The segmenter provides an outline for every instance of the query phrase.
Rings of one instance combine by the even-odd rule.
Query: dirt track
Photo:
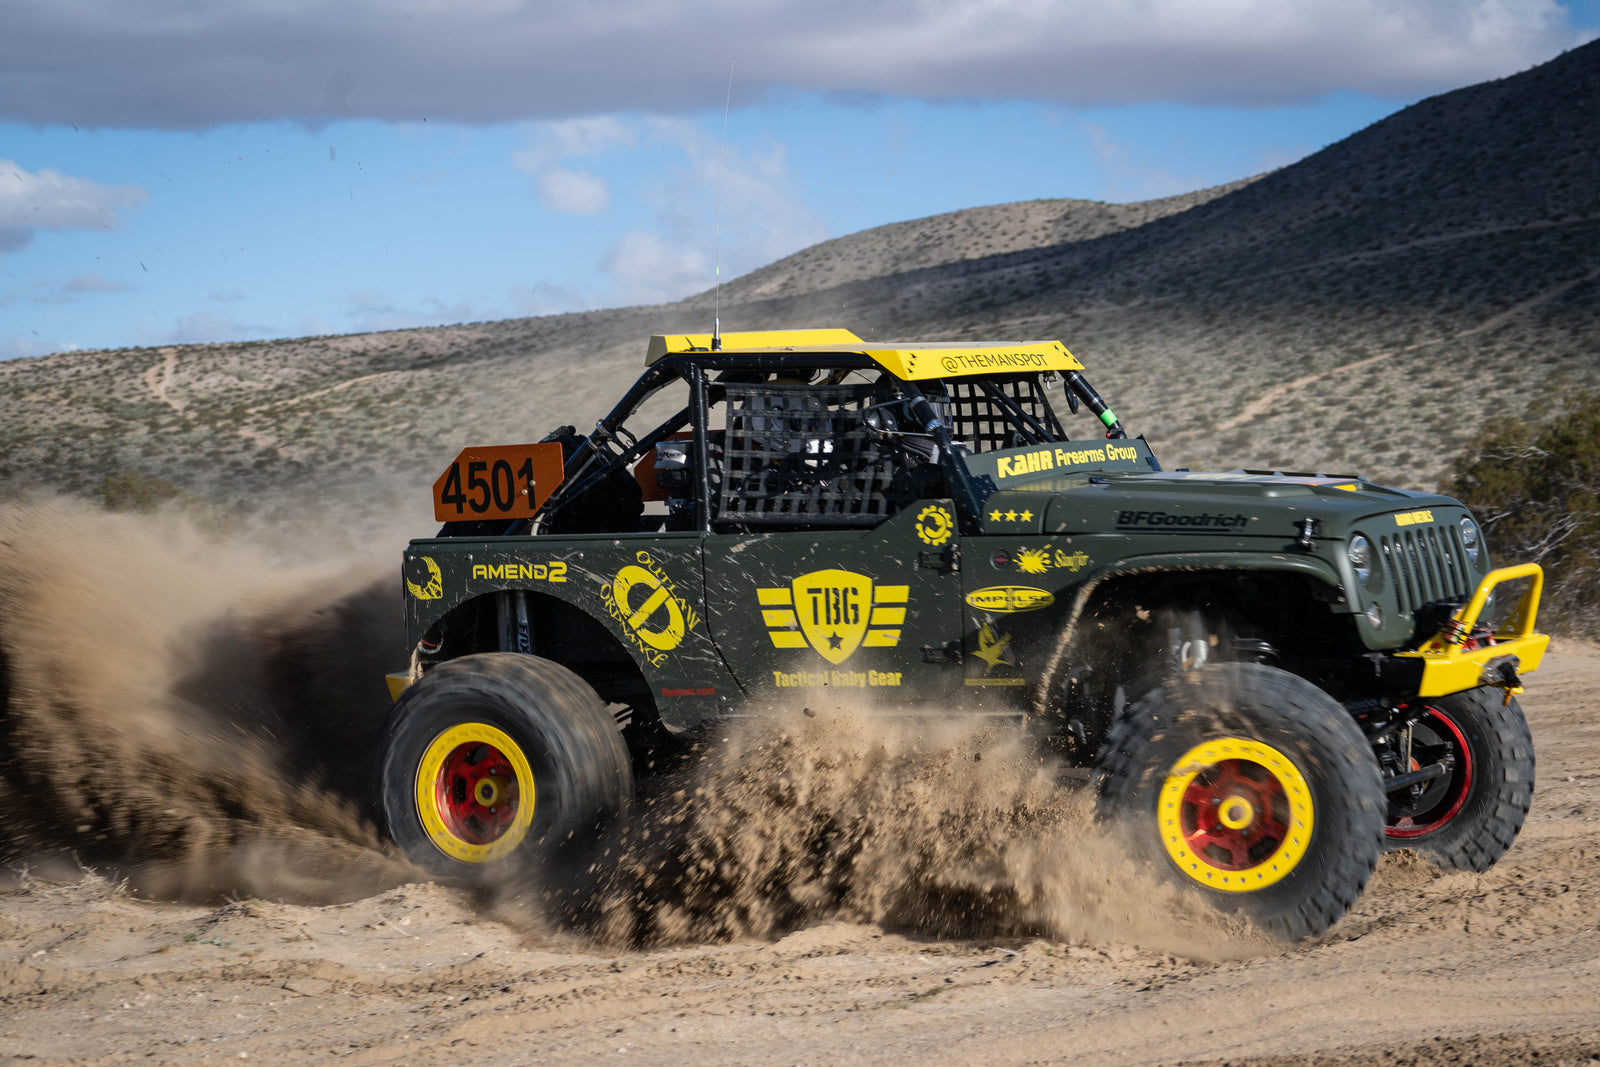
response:
[[[456,890],[412,883],[351,903],[302,907],[250,898],[216,907],[144,901],[93,875],[67,882],[15,877],[0,901],[0,1062],[340,1061],[362,1063],[515,1063],[615,1057],[656,1062],[1049,1062],[1582,1063],[1600,1060],[1600,854],[1594,838],[1600,794],[1600,648],[1566,643],[1536,676],[1525,701],[1539,756],[1539,784],[1528,826],[1507,858],[1487,875],[1442,875],[1405,853],[1387,857],[1359,907],[1321,940],[1288,948],[1216,944],[1199,961],[1112,941],[1074,945],[1047,939],[920,940],[861,923],[822,922],[777,938],[631,952],[604,952],[576,936],[491,920]]]

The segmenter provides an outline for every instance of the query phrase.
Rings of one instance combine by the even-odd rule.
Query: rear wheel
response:
[[[412,862],[436,873],[472,877],[519,862],[543,860],[580,847],[594,836],[603,820],[626,809],[633,791],[628,753],[615,722],[591,687],[563,666],[527,655],[492,653],[463,657],[438,666],[406,691],[391,713],[380,746],[378,796],[384,829]]]
[[[1374,870],[1382,836],[1381,784],[1377,762],[1359,728],[1337,702],[1295,675],[1255,664],[1220,664],[1186,672],[1147,694],[1125,711],[1109,733],[1099,759],[1098,777],[1102,812],[1125,825],[1136,854],[1151,861],[1169,881],[1191,889],[1218,911],[1244,913],[1260,929],[1286,940],[1321,933],[1352,906]]]
[[[1450,769],[1443,775],[1389,794],[1386,827],[1387,847],[1416,849],[1447,870],[1485,871],[1499,859],[1516,839],[1531,805],[1535,766],[1531,736],[1518,701],[1505,702],[1497,690],[1481,688],[1426,702],[1423,715],[1384,755],[1391,776],[1443,762]]]

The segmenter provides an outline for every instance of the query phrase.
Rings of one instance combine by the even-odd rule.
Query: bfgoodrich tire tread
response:
[[[376,792],[383,828],[411,861],[436,873],[474,879],[513,863],[542,862],[580,849],[606,819],[626,811],[632,799],[633,784],[628,751],[615,721],[592,688],[573,672],[551,661],[516,653],[487,653],[462,657],[437,666],[404,693],[391,712],[381,740]],[[484,722],[505,731],[523,751],[533,768],[537,794],[533,826],[510,861],[470,865],[447,856],[431,842],[416,811],[415,778],[423,751],[443,730],[467,722]]]
[[[1183,673],[1128,707],[1109,732],[1096,764],[1102,814],[1127,824],[1135,853],[1221,911],[1236,911],[1247,915],[1255,926],[1284,941],[1322,933],[1352,907],[1370,879],[1380,853],[1385,809],[1378,763],[1360,730],[1339,703],[1309,683],[1287,672],[1255,664],[1221,664]],[[1160,845],[1155,804],[1163,778],[1176,760],[1197,743],[1220,736],[1242,736],[1269,743],[1292,758],[1311,786],[1314,808],[1312,844],[1292,873],[1273,885],[1252,892],[1228,893],[1197,885],[1178,872]]]

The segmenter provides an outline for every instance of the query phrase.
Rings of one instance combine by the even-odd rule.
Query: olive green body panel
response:
[[[711,637],[707,623],[702,564],[703,535],[655,533],[617,536],[515,537],[474,540],[444,538],[413,541],[406,554],[408,638],[414,645],[451,611],[480,597],[514,590],[535,594],[532,624],[537,631],[539,596],[562,601],[596,621],[613,636],[646,679],[668,725],[687,726],[722,713],[742,696]],[[412,575],[432,576],[429,560],[437,570],[438,595],[428,600],[417,597]]]
[[[705,555],[711,632],[744,690],[761,703],[788,704],[824,697],[946,701],[960,685],[960,577],[956,569],[955,507],[949,499],[917,502],[873,529],[760,534],[708,534]]]

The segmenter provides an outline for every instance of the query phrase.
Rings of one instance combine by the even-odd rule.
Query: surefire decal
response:
[[[609,585],[602,588],[601,598],[609,614],[622,625],[624,635],[652,666],[661,667],[670,652],[679,646],[687,634],[698,626],[700,618],[687,599],[679,594],[673,581],[646,550],[636,552],[637,563],[623,566]]]
[[[918,513],[916,531],[919,538],[926,544],[937,547],[949,540],[954,530],[954,521],[950,512],[941,505],[928,505]]]
[[[559,561],[546,564],[524,563],[486,564],[475,564],[472,569],[472,577],[476,579],[509,581],[526,580],[565,583],[567,579],[567,563]]]
[[[1434,518],[1431,510],[1419,510],[1405,513],[1399,513],[1394,516],[1396,526],[1407,526],[1434,522]]]
[[[970,592],[964,599],[968,605],[979,610],[992,613],[1018,613],[1041,609],[1054,603],[1054,595],[1046,590],[1033,587],[1013,586],[990,586]]]
[[[1012,557],[1019,571],[1025,574],[1036,575],[1046,574],[1051,569],[1064,569],[1074,573],[1082,569],[1089,561],[1087,554],[1081,551],[1070,552],[1047,543],[1041,547],[1020,546]]]
[[[899,643],[909,595],[909,585],[875,585],[872,578],[837,568],[803,574],[786,587],[757,588],[757,598],[774,648],[799,649],[810,647],[830,663],[841,664],[860,647],[895,647]]]
[[[1022,572],[1028,574],[1044,574],[1049,569],[1050,561],[1047,548],[1031,548],[1023,547],[1018,550],[1015,559],[1018,569]]]
[[[421,585],[406,578],[406,588],[415,599],[425,601],[440,599],[443,595],[442,578],[441,571],[438,565],[430,556],[417,557],[427,567],[428,579]]]

